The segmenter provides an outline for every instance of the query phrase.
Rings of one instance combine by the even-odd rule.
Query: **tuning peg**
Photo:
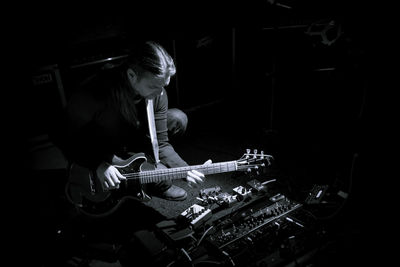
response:
[[[246,159],[249,158],[249,155],[251,151],[250,149],[246,149]]]
[[[261,159],[265,158],[264,157],[264,151],[262,149],[260,152]]]
[[[252,150],[254,151],[253,158],[256,158],[257,156],[257,154],[258,150],[256,149]]]

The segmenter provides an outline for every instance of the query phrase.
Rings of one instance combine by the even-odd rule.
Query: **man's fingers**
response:
[[[206,176],[202,173],[196,170],[192,170],[192,173],[198,176],[199,177],[204,177]]]
[[[106,177],[105,181],[106,181],[109,187],[114,187],[115,185],[112,178],[108,177]]]
[[[196,185],[199,183],[203,183],[204,181],[205,176],[203,173],[196,170],[192,170],[187,173],[187,177],[186,179],[188,183],[189,187],[193,187],[191,186]],[[212,161],[213,160],[209,159],[202,165],[208,165],[212,163]]]
[[[104,184],[103,189],[105,190],[118,189],[119,187],[119,183],[115,184],[111,179],[110,181],[106,179],[105,181],[104,179]]]
[[[122,180],[126,180],[126,177],[120,173],[118,169],[114,167],[113,175],[115,175],[115,177],[119,180],[117,181]]]
[[[113,183],[118,185],[120,182],[119,178],[118,177],[117,173],[113,173],[111,176]]]
[[[187,183],[189,187],[194,188],[192,187],[197,187],[197,183],[194,178],[188,177],[187,178]]]
[[[117,172],[117,177],[118,175],[119,180],[126,180],[126,177],[119,172]]]
[[[200,177],[204,177],[204,174],[201,173],[195,170],[193,170],[188,172],[188,177],[192,179],[194,183],[203,182],[203,179]]]
[[[213,160],[209,159],[202,165],[208,165],[212,163],[212,161]]]

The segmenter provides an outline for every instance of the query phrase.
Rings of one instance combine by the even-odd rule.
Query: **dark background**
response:
[[[152,5],[106,6],[63,5],[25,8],[15,19],[22,21],[14,32],[18,40],[16,58],[21,70],[14,83],[21,99],[19,125],[24,125],[23,138],[33,142],[38,138],[46,136],[48,127],[59,113],[78,83],[101,68],[108,58],[116,59],[112,63],[126,55],[131,43],[139,39],[153,39],[163,44],[176,60],[177,73],[168,87],[170,106],[183,109],[190,117],[190,130],[209,129],[228,124],[232,129],[231,133],[261,133],[288,149],[284,154],[294,156],[302,165],[325,156],[333,160],[342,155],[352,155],[367,146],[370,151],[380,119],[378,112],[384,104],[380,102],[384,92],[378,84],[377,73],[381,67],[376,61],[379,51],[376,44],[380,42],[381,34],[377,18],[379,8],[371,4],[354,2],[345,4],[340,1],[270,1],[257,1],[252,4],[211,5],[207,3],[190,6],[172,4],[151,9]],[[317,31],[326,30],[326,41]],[[141,15],[147,10],[153,10],[149,16]]]
[[[20,15],[22,21],[15,32],[19,40],[17,58],[23,61],[23,70],[18,82],[24,82],[25,98],[29,113],[25,120],[28,124],[26,133],[29,138],[46,132],[47,121],[63,104],[74,90],[76,84],[100,68],[106,58],[117,58],[126,55],[131,42],[140,39],[153,39],[164,45],[176,60],[178,72],[168,89],[171,107],[178,107],[191,112],[203,107],[222,107],[240,122],[241,127],[254,127],[300,136],[302,132],[309,136],[318,131],[334,136],[341,135],[369,115],[375,104],[367,102],[374,100],[377,92],[373,91],[375,44],[379,37],[371,11],[375,6],[361,5],[356,2],[346,4],[339,1],[279,1],[256,1],[253,5],[233,4],[224,6],[194,5],[190,7],[173,5],[163,11],[163,6],[154,10],[150,16],[138,15],[152,5],[97,7],[62,5],[42,9],[32,4],[32,11],[22,11]],[[57,71],[61,80],[34,85],[34,80],[44,73],[54,76]],[[306,34],[311,30],[330,29],[326,32],[331,44],[324,44],[321,35]],[[173,9],[181,7],[182,12]],[[219,113],[213,113],[215,120]]]
[[[357,222],[365,228],[376,223],[365,215],[380,211],[373,197],[380,187],[376,183],[380,169],[376,167],[376,149],[381,145],[380,126],[384,118],[380,111],[385,106],[384,93],[380,88],[377,70],[378,48],[376,44],[381,41],[376,5],[367,3],[331,1],[292,1],[258,1],[250,5],[228,3],[224,5],[205,4],[158,6],[132,4],[128,6],[88,7],[74,4],[38,7],[29,5],[17,12],[10,22],[16,24],[7,35],[6,43],[12,46],[10,68],[15,75],[12,83],[18,104],[10,112],[16,115],[13,122],[23,129],[16,132],[15,147],[22,145],[25,165],[35,174],[31,177],[43,177],[40,189],[34,198],[47,214],[44,219],[52,218],[58,208],[56,201],[64,180],[53,179],[63,173],[66,163],[59,151],[49,140],[47,134],[52,120],[56,119],[77,84],[101,68],[107,58],[113,58],[112,63],[126,55],[131,43],[139,39],[150,39],[160,42],[176,60],[177,73],[167,88],[171,107],[181,108],[189,115],[189,127],[186,141],[191,140],[195,145],[176,144],[181,154],[192,164],[198,164],[210,158],[229,160],[246,146],[261,147],[277,158],[280,170],[294,184],[338,181],[347,186],[347,178],[352,176],[353,212],[363,215]],[[311,29],[327,30],[327,38],[332,43],[326,43],[320,34],[309,35]],[[33,215],[40,208],[34,204]],[[179,209],[166,215],[175,216]],[[54,203],[48,207],[43,202]],[[28,176],[29,186],[33,181]]]

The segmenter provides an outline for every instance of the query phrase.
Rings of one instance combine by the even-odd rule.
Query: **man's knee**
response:
[[[185,133],[187,126],[188,122],[188,118],[186,114],[181,110],[176,108],[170,108],[172,109],[168,109],[168,114],[167,121],[168,131],[173,135],[180,135],[184,133]]]

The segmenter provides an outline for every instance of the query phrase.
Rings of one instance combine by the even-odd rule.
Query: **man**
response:
[[[126,179],[112,163],[116,159],[129,157],[129,152],[144,152],[154,163],[163,165],[169,168],[186,166],[188,165],[177,153],[169,142],[168,134],[179,134],[185,131],[187,124],[187,117],[183,112],[177,109],[168,110],[168,98],[165,88],[176,71],[173,59],[162,46],[152,41],[148,41],[136,47],[125,62],[117,66],[106,68],[86,82],[84,86],[72,95],[67,106],[65,119],[58,131],[55,140],[70,161],[93,170],[97,179],[105,190],[116,189],[121,181]],[[183,200],[188,196],[185,190],[172,184],[171,180],[151,184],[149,193],[169,200]],[[188,171],[186,179],[189,185],[203,182],[204,174],[195,170]]]

